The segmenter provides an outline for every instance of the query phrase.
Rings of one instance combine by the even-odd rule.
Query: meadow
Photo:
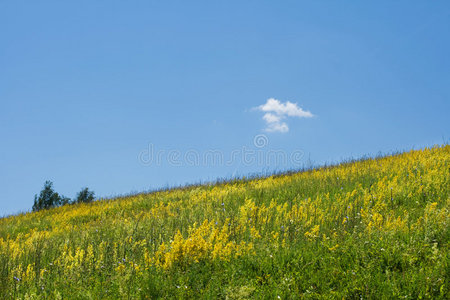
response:
[[[444,145],[382,157],[371,158],[296,173],[194,186],[112,199],[105,199],[88,204],[69,205],[0,219],[0,299],[154,299],[158,298],[265,299],[384,299],[389,298],[416,299],[420,298],[449,299],[449,270],[450,145]]]

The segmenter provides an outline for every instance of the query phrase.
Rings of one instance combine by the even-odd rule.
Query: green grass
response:
[[[245,180],[236,180],[215,185],[203,185],[101,201],[90,204],[73,205],[0,219],[0,299],[115,299],[146,298],[278,299],[319,299],[382,299],[389,298],[416,299],[420,298],[447,299],[449,294],[449,229],[450,145],[376,158],[298,173]]]

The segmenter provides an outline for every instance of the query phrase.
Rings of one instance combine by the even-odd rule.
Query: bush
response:
[[[34,202],[32,209],[34,211],[38,211],[44,209],[46,209],[63,205],[69,203],[70,199],[66,197],[62,196],[61,196],[53,190],[53,183],[50,181],[46,181],[43,188],[40,193],[39,196],[35,195]]]
[[[93,191],[89,191],[89,189],[87,188],[83,188],[77,195],[75,202],[78,203],[89,203],[93,201],[95,196]]]

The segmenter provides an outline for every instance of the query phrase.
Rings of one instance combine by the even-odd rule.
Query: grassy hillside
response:
[[[187,188],[95,202],[89,205],[75,205],[0,219],[0,298],[90,299],[119,298],[224,298],[231,299],[254,298],[280,299],[313,298],[446,298],[449,294],[449,257],[450,145],[381,158],[366,160],[289,175]]]

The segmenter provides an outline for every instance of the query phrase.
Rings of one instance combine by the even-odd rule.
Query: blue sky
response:
[[[99,198],[194,182],[295,168],[311,162],[320,164],[363,155],[424,147],[449,141],[450,125],[447,115],[450,110],[450,5],[447,1],[238,1],[33,1],[0,1],[0,216],[29,210],[46,179],[53,181],[55,190],[71,198],[84,186],[91,188]],[[278,109],[263,109],[270,97],[277,100]],[[265,159],[273,153],[279,153],[283,158]],[[207,159],[212,152],[222,158]],[[300,117],[302,111],[312,115]]]

